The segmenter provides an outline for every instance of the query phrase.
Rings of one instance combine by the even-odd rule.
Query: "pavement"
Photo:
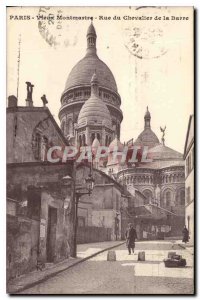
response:
[[[12,294],[21,292],[25,289],[29,288],[50,278],[88,259],[104,251],[106,251],[124,243],[123,241],[108,241],[108,242],[81,244],[77,246],[77,258],[73,258],[71,257],[65,260],[58,263],[54,263],[46,264],[45,268],[41,271],[39,270],[35,270],[27,274],[24,274],[18,277],[11,281],[7,285],[7,293]]]
[[[108,294],[176,294],[181,295],[185,294],[192,295],[194,292],[194,282],[193,277],[194,273],[193,264],[193,253],[182,245],[181,241],[142,241],[136,243],[135,254],[128,255],[125,244],[119,245],[115,242],[114,249],[116,253],[116,262],[107,261],[107,249],[111,248],[110,243],[101,243],[82,245],[78,250],[80,257],[84,258],[88,256],[88,259],[65,270],[40,282],[29,288],[21,290],[20,294],[77,294]],[[183,268],[165,268],[163,261],[167,256],[169,251],[174,251],[186,258],[187,266]],[[145,261],[140,263],[137,259],[139,251],[145,251]]]

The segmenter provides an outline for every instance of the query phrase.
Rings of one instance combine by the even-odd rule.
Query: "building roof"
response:
[[[117,87],[115,79],[111,71],[108,67],[104,62],[100,60],[96,54],[92,54],[94,55],[87,55],[74,66],[70,73],[66,82],[65,89],[64,93],[68,90],[77,86],[89,86],[91,78],[94,72],[94,70],[97,70],[97,74],[99,81],[99,85],[108,89],[110,89],[115,92],[117,92]]]
[[[162,144],[159,144],[149,150],[149,158],[150,156],[153,160],[183,160],[183,155],[179,152],[168,147]]]
[[[51,113],[48,107],[36,107],[18,106],[16,107],[7,107],[7,113],[13,113],[20,112],[26,114],[24,113],[30,112],[37,115],[40,113],[45,112],[47,116],[52,122],[60,138],[64,144],[68,146],[69,144],[68,140],[67,140],[63,134],[62,130],[61,129],[58,125],[55,119]]]
[[[159,161],[155,161],[148,163],[140,164],[136,167],[139,169],[149,169],[156,170],[163,169],[171,167],[184,167],[184,162],[183,160],[179,160],[171,161],[172,160],[165,161],[161,161],[157,160]]]
[[[134,141],[134,145],[147,146],[150,148],[154,147],[154,146],[159,144],[160,143],[158,138],[155,133],[150,129],[152,128],[145,128],[139,135],[135,142]]]
[[[87,32],[87,35],[91,34],[96,36],[96,32],[93,24],[91,21],[90,27],[89,25]]]

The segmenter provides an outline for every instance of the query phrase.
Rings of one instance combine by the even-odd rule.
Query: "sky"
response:
[[[75,20],[49,21],[41,20],[40,26],[37,16],[55,16],[59,13],[63,16],[79,16],[94,17],[93,23],[97,34],[97,53],[100,59],[106,63],[114,75],[122,102],[121,108],[123,112],[124,119],[121,125],[121,142],[127,141],[132,138],[136,139],[144,127],[144,116],[147,105],[151,114],[151,127],[161,141],[162,134],[159,126],[166,127],[166,145],[183,153],[189,117],[193,112],[193,13],[192,8],[174,8],[170,7],[144,8],[137,10],[133,7],[108,7],[104,8],[72,7],[48,7],[44,8],[34,7],[9,7],[7,11],[7,96],[17,93],[17,83],[18,73],[17,69],[18,43],[19,35],[21,35],[21,51],[19,75],[19,84],[18,105],[25,106],[26,92],[26,80],[34,84],[33,98],[34,106],[42,106],[41,96],[45,93],[49,102],[48,106],[59,125],[58,113],[60,106],[60,99],[68,76],[73,66],[86,54],[86,32],[91,20]],[[57,42],[56,46],[48,44],[51,36]],[[31,20],[19,20],[19,16],[29,16]],[[136,20],[137,17],[147,18],[145,20]],[[43,34],[39,30],[39,25],[43,30]],[[189,18],[181,21],[180,17]],[[130,16],[136,19],[128,20]],[[180,20],[171,20],[178,17]]]

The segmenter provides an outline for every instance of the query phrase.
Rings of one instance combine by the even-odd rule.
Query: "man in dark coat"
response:
[[[183,242],[187,243],[189,240],[189,232],[187,228],[186,227],[185,225],[184,228],[182,232],[183,234],[183,238],[182,242]]]
[[[135,239],[137,239],[137,235],[136,231],[131,223],[128,227],[125,234],[126,238],[126,243],[129,253],[130,256],[131,252],[131,248],[133,253],[134,253],[135,243]]]

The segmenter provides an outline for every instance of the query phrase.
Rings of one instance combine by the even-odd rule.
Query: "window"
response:
[[[65,134],[65,121],[63,121],[61,125],[61,129],[64,134]]]
[[[108,195],[109,196],[105,198],[104,204],[104,208],[107,209],[113,209],[113,207],[112,198]]]
[[[192,160],[192,156],[191,153],[190,153],[187,158],[186,161],[186,171],[187,177],[190,173],[192,168],[191,166],[192,164],[191,158]]]
[[[36,191],[32,188],[30,188],[28,189],[27,198],[27,216],[32,219],[39,220],[40,220],[41,201],[40,193]]]
[[[166,206],[171,206],[171,193],[172,192],[168,191],[166,193],[166,201],[165,204],[166,202]]]
[[[108,146],[108,136],[106,134],[105,146]]]
[[[72,119],[69,119],[68,122],[68,133],[71,135],[73,135],[73,124]]]
[[[142,193],[144,194],[146,198],[144,202],[145,205],[151,203],[152,201],[153,196],[151,191],[150,190],[146,190]]]
[[[84,95],[88,97],[90,97],[90,90],[86,90],[88,91],[85,91]]]
[[[91,138],[91,144],[92,144],[95,138],[95,133],[92,133]]]
[[[182,190],[180,192],[180,205],[185,205],[185,192],[186,191]]]
[[[86,138],[84,133],[82,139],[83,137],[83,146],[86,146]]]
[[[101,141],[101,136],[98,132],[97,134],[97,138],[100,143]]]
[[[186,190],[186,197],[187,203],[190,203],[191,199],[191,194],[190,196],[191,190],[190,192],[190,188],[189,186]]]
[[[80,217],[79,215],[78,220],[78,227],[85,227],[85,218],[84,217]]]
[[[176,205],[185,205],[185,190],[183,189],[179,190],[177,190],[176,195]]]
[[[35,140],[35,157],[36,159],[40,159],[41,147],[41,135],[38,133],[36,133]]]
[[[79,139],[79,145],[81,148],[82,144],[82,138],[80,134]]]
[[[116,195],[116,210],[119,210],[119,197],[120,196]]]
[[[194,153],[194,147],[193,147],[191,152],[192,158],[192,170],[194,167],[194,158],[195,160]]]

